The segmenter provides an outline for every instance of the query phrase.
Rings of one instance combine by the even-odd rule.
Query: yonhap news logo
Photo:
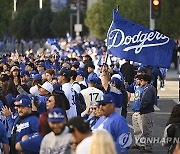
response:
[[[150,137],[148,138],[142,137],[140,138],[135,138],[136,142],[136,143],[147,144],[158,144],[159,143],[163,145],[170,143],[171,143],[175,144],[180,143],[180,137],[173,137],[175,138],[169,137],[161,137],[163,138],[157,137]]]
[[[129,147],[132,143],[132,137],[130,132],[128,133],[124,133],[119,136],[119,143],[121,147],[121,148],[125,148]]]

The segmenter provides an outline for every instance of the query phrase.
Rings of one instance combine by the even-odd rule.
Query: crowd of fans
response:
[[[138,149],[142,152],[152,152],[152,144],[145,142],[141,142],[140,138],[148,138],[152,137],[152,133],[154,118],[154,105],[157,105],[157,81],[158,75],[163,80],[162,74],[159,68],[148,66],[144,66],[117,58],[107,54],[104,44],[97,44],[89,42],[72,47],[65,43],[61,45],[61,49],[52,51],[46,50],[35,53],[28,51],[25,56],[17,51],[7,54],[1,55],[0,60],[0,133],[1,152],[14,154],[17,153],[43,153],[81,154],[85,153],[94,154],[105,154],[128,153],[132,140],[131,134],[126,120],[127,112],[127,107],[130,101],[131,93],[134,93],[132,121],[133,125],[134,135],[137,139],[132,148]]]

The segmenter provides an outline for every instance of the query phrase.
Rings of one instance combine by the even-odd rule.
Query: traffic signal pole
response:
[[[152,12],[151,14],[152,10],[152,0],[150,0],[150,10],[149,8],[150,12],[150,30],[154,30],[155,28],[155,19],[152,19]]]

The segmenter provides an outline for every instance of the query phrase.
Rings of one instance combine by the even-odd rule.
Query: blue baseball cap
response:
[[[48,114],[48,122],[55,122],[56,123],[65,121],[65,115],[64,111],[60,108],[55,108],[51,110],[50,111]]]
[[[19,96],[18,94],[14,100],[15,101],[20,101],[22,99],[29,99],[30,101],[30,97],[27,95],[23,94],[19,94]]]
[[[22,99],[14,105],[18,106],[22,106],[30,108],[32,108],[31,100],[29,99]]]
[[[40,64],[39,62],[37,66],[44,67],[45,69],[45,63],[44,62],[40,62]]]
[[[98,77],[95,78],[95,83],[97,84],[101,84],[102,83],[100,78]]]
[[[147,71],[145,67],[139,67],[137,71],[137,72],[141,73],[140,72],[146,73]]]
[[[41,80],[42,78],[40,74],[35,74],[32,78],[37,81],[37,80]]]
[[[26,75],[29,76],[29,72],[25,70],[24,70],[20,72],[20,77],[22,77]]]
[[[113,96],[110,94],[105,94],[100,98],[101,99],[95,102],[102,103],[106,104],[106,103],[110,104],[115,102]]]
[[[78,70],[77,75],[81,75],[79,76],[85,77],[85,75],[84,71],[80,70]]]
[[[88,82],[92,82],[91,81],[95,83],[96,83],[97,74],[95,73],[90,73],[88,76]]]
[[[58,74],[58,76],[70,77],[70,73],[68,69],[66,68],[62,68]]]
[[[113,77],[112,79],[111,77],[111,82],[115,83],[117,86],[121,86],[123,84],[121,80],[119,78],[115,77]]]

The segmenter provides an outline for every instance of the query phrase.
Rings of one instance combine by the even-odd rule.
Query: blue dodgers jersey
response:
[[[43,138],[43,136],[38,134],[34,134],[34,135],[30,137],[26,140],[25,141],[21,141],[20,144],[22,148],[24,153],[27,154],[33,153],[34,154],[38,154],[40,150],[40,146]]]
[[[34,116],[29,116],[25,118],[21,121],[21,123],[17,126],[16,135],[16,143],[22,140],[20,139],[25,135],[32,134],[38,131],[38,117]],[[13,130],[12,131],[13,133]]]
[[[116,146],[116,149],[117,153],[120,153],[124,151],[126,153],[127,153],[127,149],[125,149],[131,145],[132,140],[129,128],[125,118],[121,116],[121,115],[116,112],[115,112],[108,117],[103,116],[99,118],[99,119],[95,125],[93,131],[100,129],[106,129],[112,136]],[[124,140],[122,137],[125,133],[126,136],[126,134],[128,135],[128,139],[125,141],[131,142],[127,144],[129,145],[127,146],[125,145]]]
[[[139,112],[141,103],[141,100],[144,89],[145,88],[139,86],[135,89],[134,98],[132,110],[135,112]]]

